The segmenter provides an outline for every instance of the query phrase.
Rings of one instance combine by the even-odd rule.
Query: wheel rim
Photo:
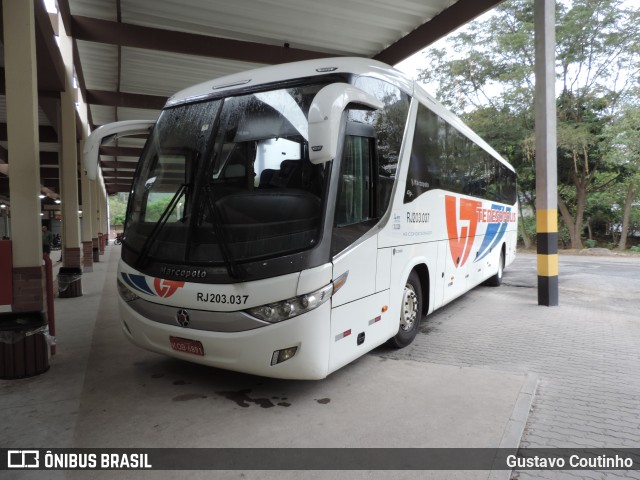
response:
[[[501,279],[503,275],[504,261],[504,257],[501,255],[499,263],[498,278],[500,278]]]
[[[408,331],[412,329],[417,319],[418,311],[418,298],[414,289],[413,285],[407,284],[404,291],[402,309],[400,319],[400,328],[404,331]]]

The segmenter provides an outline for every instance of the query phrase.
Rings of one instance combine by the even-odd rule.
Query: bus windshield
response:
[[[261,92],[177,106],[163,111],[147,143],[134,183],[127,216],[125,245],[138,255],[138,263],[151,261],[195,265],[226,265],[231,276],[238,276],[233,267],[238,263],[286,255],[312,248],[319,240],[330,165],[312,165],[308,158],[308,109],[315,95],[325,84],[314,84]]]

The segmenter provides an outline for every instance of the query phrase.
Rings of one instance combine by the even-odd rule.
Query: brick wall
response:
[[[83,267],[88,268],[93,268],[93,241],[86,241],[82,243],[82,263]]]
[[[13,268],[13,298],[12,311],[44,311],[45,287],[45,277],[43,267],[21,267],[19,268]]]
[[[81,268],[81,248],[65,248],[63,256],[64,262],[64,266],[70,268]]]

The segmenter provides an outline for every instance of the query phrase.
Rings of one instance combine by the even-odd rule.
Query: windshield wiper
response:
[[[217,239],[220,250],[225,266],[230,277],[234,278],[241,279],[246,277],[246,270],[236,262],[230,250],[223,226],[220,222],[217,209],[212,199],[211,185],[205,185],[204,188],[205,204],[209,211],[212,221],[214,233]]]
[[[182,183],[171,199],[169,203],[165,208],[162,213],[159,220],[155,224],[153,229],[147,238],[139,254],[136,264],[136,268],[139,270],[143,263],[147,258],[149,251],[155,242],[160,232],[175,209],[182,194],[187,189],[187,184]]]

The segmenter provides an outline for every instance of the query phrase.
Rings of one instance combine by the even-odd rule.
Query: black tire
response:
[[[486,281],[486,285],[493,287],[501,286],[504,272],[505,260],[505,254],[503,248],[500,255],[498,271],[495,275],[491,277]]]
[[[402,348],[412,343],[417,334],[422,315],[422,309],[423,303],[421,285],[418,274],[413,270],[407,280],[403,293],[398,333],[388,341],[389,345],[396,348]]]

